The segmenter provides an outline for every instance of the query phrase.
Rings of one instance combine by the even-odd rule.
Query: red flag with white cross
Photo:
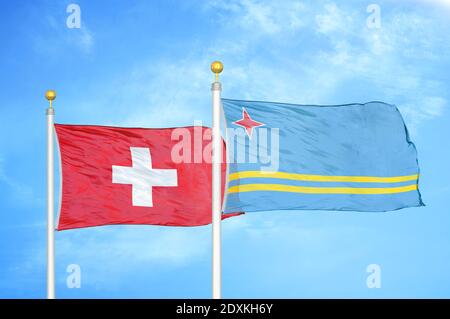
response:
[[[211,129],[202,126],[162,129],[127,128],[99,126],[55,124],[60,153],[62,173],[61,206],[57,230],[62,230],[103,225],[126,224],[137,224],[179,226],[197,226],[211,223]],[[225,184],[226,166],[224,157],[222,168],[222,184]],[[226,214],[223,218],[233,216],[237,214]],[[222,185],[222,197],[225,189]]]

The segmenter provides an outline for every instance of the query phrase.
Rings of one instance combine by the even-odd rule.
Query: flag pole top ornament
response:
[[[45,98],[50,102],[50,106],[48,107],[52,108],[52,103],[54,99],[55,101],[56,97],[56,91],[54,90],[47,90],[45,93]]]
[[[223,70],[223,66],[222,62],[218,61],[213,61],[211,65],[211,70],[215,75],[215,81],[218,82],[219,82],[219,75]]]

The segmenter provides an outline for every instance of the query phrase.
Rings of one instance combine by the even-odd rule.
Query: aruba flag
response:
[[[227,127],[228,177],[227,196],[224,213],[276,210],[326,210],[361,211],[388,211],[423,205],[418,187],[419,173],[416,148],[411,141],[402,117],[396,106],[380,102],[373,102],[362,104],[330,105],[300,105],[223,99],[222,103]]]

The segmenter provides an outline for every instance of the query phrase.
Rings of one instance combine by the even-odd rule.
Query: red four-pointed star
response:
[[[253,128],[254,128],[265,125],[263,123],[253,120],[248,113],[245,108],[242,108],[243,118],[233,123],[234,124],[242,127],[245,128],[247,134],[251,139]]]

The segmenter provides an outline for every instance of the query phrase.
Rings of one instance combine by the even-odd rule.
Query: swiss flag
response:
[[[211,212],[211,129],[204,127],[192,127],[161,129],[127,128],[99,126],[71,125],[55,124],[60,151],[62,171],[62,191],[58,230],[104,225],[123,224],[138,224],[180,226],[194,226],[210,224],[212,219]],[[225,186],[226,163],[222,167],[222,181]],[[223,218],[235,215],[227,214]],[[223,151],[225,160],[225,145]]]

